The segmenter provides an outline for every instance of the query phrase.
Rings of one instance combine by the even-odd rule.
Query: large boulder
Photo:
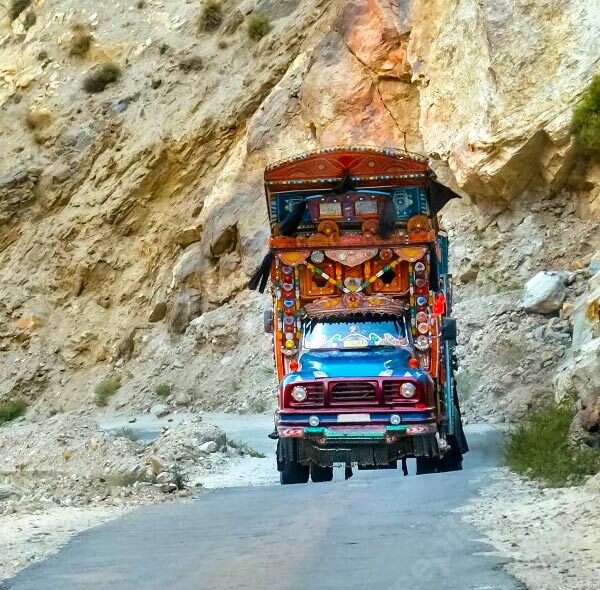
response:
[[[538,273],[526,283],[523,296],[521,302],[521,306],[527,311],[535,313],[552,313],[560,310],[565,299],[566,294],[564,281],[560,273],[548,271],[543,271]]]

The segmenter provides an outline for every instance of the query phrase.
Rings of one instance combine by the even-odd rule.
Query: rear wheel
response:
[[[427,474],[436,473],[438,469],[439,458],[435,457],[416,457],[416,475],[420,475]]]
[[[324,467],[312,464],[310,468],[310,473],[312,481],[315,483],[332,481],[333,477],[333,467]]]
[[[309,467],[296,462],[286,462],[282,464],[280,472],[280,483],[283,485],[307,483],[309,478]]]

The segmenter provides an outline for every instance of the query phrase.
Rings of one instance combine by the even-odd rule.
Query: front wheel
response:
[[[310,468],[297,462],[284,462],[280,471],[280,483],[283,485],[308,483]]]
[[[310,470],[311,479],[315,483],[332,481],[333,477],[333,467],[324,467],[312,464]]]
[[[438,466],[439,458],[435,457],[416,457],[416,475],[432,474],[437,472]]]

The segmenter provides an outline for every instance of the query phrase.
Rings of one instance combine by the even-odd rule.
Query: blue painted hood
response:
[[[352,378],[363,377],[367,378],[382,377],[407,377],[421,381],[430,381],[430,377],[425,371],[418,369],[410,369],[407,364],[412,355],[409,350],[400,348],[387,347],[358,350],[335,350],[307,351],[301,354],[299,360],[301,367],[300,371],[286,375],[282,381],[282,385],[299,380],[310,380],[321,378]]]

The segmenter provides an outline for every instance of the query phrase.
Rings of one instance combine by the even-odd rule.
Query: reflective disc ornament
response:
[[[293,326],[295,322],[295,318],[292,316],[285,316],[283,319],[284,324],[287,326]]]
[[[283,306],[289,309],[293,308],[295,304],[295,301],[291,299],[287,299],[283,300]]]
[[[428,320],[428,315],[426,312],[422,311],[421,311],[416,314],[416,319],[418,323],[427,322]]]
[[[282,289],[285,291],[289,292],[293,291],[294,287],[295,286],[291,283],[285,282],[282,285]]]
[[[415,271],[417,272],[421,272],[425,271],[425,266],[423,262],[417,262],[414,267]]]
[[[293,272],[293,267],[289,266],[283,266],[282,268],[282,272],[285,274],[291,275]]]
[[[427,297],[423,296],[419,296],[416,298],[416,302],[418,306],[422,307],[427,305]]]
[[[312,252],[310,257],[311,261],[315,263],[322,263],[325,257],[323,252],[318,250],[313,252]]]
[[[427,323],[423,322],[419,324],[418,323],[417,329],[419,333],[423,334],[427,334],[429,331],[429,326]]]
[[[429,349],[429,339],[425,336],[420,336],[416,338],[415,343],[415,347],[419,350],[424,351],[428,349]]]

